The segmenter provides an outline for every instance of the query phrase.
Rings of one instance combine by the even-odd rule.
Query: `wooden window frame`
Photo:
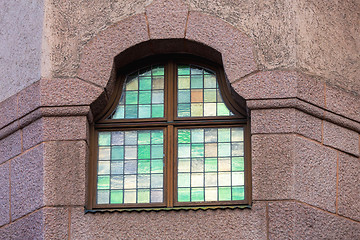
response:
[[[88,195],[86,209],[93,210],[116,209],[120,210],[135,209],[166,209],[187,208],[200,207],[198,206],[217,208],[240,206],[251,206],[251,150],[250,123],[245,104],[245,100],[235,93],[231,88],[225,77],[222,66],[199,57],[186,55],[172,54],[151,57],[141,60],[122,68],[117,71],[117,81],[115,86],[115,90],[104,110],[94,120],[94,124],[90,126],[90,159],[88,179]],[[176,141],[178,128],[205,128],[208,127],[218,128],[231,127],[244,127],[244,171],[245,179],[244,183],[245,199],[233,201],[195,202],[177,202],[177,146]],[[98,135],[98,131],[141,130],[149,130],[152,129],[164,129],[164,150],[165,154],[164,163],[164,203],[159,203],[111,204],[96,204],[97,177]],[[226,105],[234,114],[233,116],[217,117],[182,117],[180,118],[176,116],[177,110],[177,73],[176,68],[177,64],[189,64],[212,70],[216,74],[219,87],[223,100]],[[141,68],[158,64],[164,64],[165,68],[164,97],[164,118],[134,119],[106,119],[115,109],[119,101],[127,75]]]

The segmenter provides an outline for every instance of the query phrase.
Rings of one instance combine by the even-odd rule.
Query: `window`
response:
[[[200,206],[222,206],[250,204],[249,128],[243,99],[230,90],[226,84],[221,67],[198,58],[172,55],[148,59],[128,67],[124,70],[119,70],[119,79],[117,89],[109,105],[95,122],[92,133],[92,161],[90,169],[90,209],[115,208],[170,208]]]

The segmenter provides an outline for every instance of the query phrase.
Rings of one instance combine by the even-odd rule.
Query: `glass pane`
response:
[[[217,82],[215,73],[208,71],[196,66],[190,65],[178,65],[178,71],[177,84],[178,88],[177,97],[177,117],[193,117],[226,116],[233,115],[223,102]]]
[[[243,128],[239,127],[217,128],[209,128],[177,129],[177,186],[178,202],[185,202],[220,201],[244,200],[244,183],[245,179],[244,170],[244,146],[242,141],[243,137]]]
[[[154,130],[121,131],[103,132],[99,132],[99,137],[101,144],[99,147],[97,174],[97,204],[118,204],[141,203],[163,202],[164,161],[163,157],[164,153],[163,145],[164,141],[164,134],[163,130]]]
[[[146,118],[160,118],[164,117],[164,66],[151,66],[127,76],[123,88],[122,95],[116,109],[109,117],[109,119],[123,119]],[[102,140],[101,144],[106,144],[102,142],[106,140]]]

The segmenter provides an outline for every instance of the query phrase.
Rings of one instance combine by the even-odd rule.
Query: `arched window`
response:
[[[115,208],[168,208],[202,206],[222,206],[250,204],[250,141],[248,119],[243,99],[233,92],[228,86],[221,66],[193,56],[170,55],[154,57],[134,63],[120,70],[116,90],[110,103],[94,124],[90,177],[90,209]]]

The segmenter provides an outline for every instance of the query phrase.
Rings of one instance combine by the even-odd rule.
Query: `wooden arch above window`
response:
[[[105,109],[98,116],[92,129],[91,162],[89,181],[89,209],[130,208],[176,208],[180,207],[246,205],[251,202],[250,167],[250,134],[245,100],[236,94],[228,85],[221,65],[202,58],[186,54],[164,54],[145,58],[118,68],[116,85],[114,93]]]

